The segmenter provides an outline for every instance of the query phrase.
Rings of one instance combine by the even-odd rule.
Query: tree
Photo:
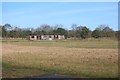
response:
[[[71,37],[75,37],[75,34],[73,30],[68,30],[68,37],[70,38]]]
[[[13,30],[11,30],[8,35],[8,36],[13,38],[15,34]]]
[[[13,31],[14,33],[14,37],[16,38],[20,37],[21,33],[21,29],[19,27],[15,27]]]
[[[81,27],[81,30],[80,35],[82,39],[83,39],[87,38],[89,31],[89,30],[86,26],[82,26],[84,27]]]
[[[77,29],[78,25],[76,24],[72,24],[71,28],[73,29],[70,31],[71,35],[71,37],[80,37],[76,34],[78,33],[79,34],[79,32],[77,32]]]
[[[33,34],[33,30],[32,32],[30,28],[23,28],[20,30],[19,31],[20,34],[19,37],[23,38],[27,38],[26,37]]]
[[[0,39],[2,36],[2,25],[0,25]]]
[[[65,35],[65,40],[67,37],[67,30],[66,30],[63,28],[57,28],[56,33],[59,35]]]
[[[8,30],[12,28],[13,27],[9,24],[6,24],[2,26],[2,37],[7,37],[8,35]]]
[[[74,33],[73,32],[74,36],[75,37],[84,39],[88,37],[88,33],[90,33],[90,31],[86,26],[82,26],[75,24],[73,24],[72,27],[72,29]],[[90,36],[90,35],[89,34],[89,36]]]
[[[46,24],[44,24],[37,28],[36,29],[32,28],[25,28],[13,27],[9,24],[4,24],[6,25],[0,25],[0,31],[1,35],[0,36],[5,37],[12,37],[19,38],[17,37],[26,38],[26,36],[28,36],[32,34],[35,35],[49,34],[58,35],[65,35],[65,38],[70,37],[76,38],[80,38],[84,39],[90,37],[88,38],[92,37],[97,38],[102,37],[106,37],[110,38],[112,37],[114,38],[120,35],[118,35],[119,33],[117,32],[120,32],[120,31],[114,31],[107,25],[99,25],[93,32],[86,27],[87,26],[82,26],[75,24],[74,24],[70,27],[72,28],[71,30],[67,30],[63,28],[64,26],[60,24],[58,25],[51,26]]]
[[[93,31],[89,30],[87,38],[91,38],[92,36],[92,32]]]
[[[53,29],[50,25],[44,24],[40,26],[40,30],[42,33],[43,34],[50,34],[53,30]]]
[[[107,25],[103,24],[101,25],[100,25],[95,29],[99,31],[100,31],[100,37],[111,37],[115,36],[115,35],[114,31]]]
[[[99,25],[96,29],[96,30],[103,31],[104,28],[109,26],[105,24],[103,24]]]
[[[97,38],[101,37],[100,36],[100,31],[98,30],[94,30],[92,33],[92,37]]]
[[[120,43],[120,30],[118,30],[117,33],[118,40]],[[118,44],[119,44],[119,43],[118,42]]]
[[[80,38],[81,36],[82,26],[78,25],[74,25],[75,32],[75,36],[76,38]],[[75,26],[76,26],[76,27],[75,28]]]
[[[107,27],[104,28],[102,32],[103,32],[103,36],[106,37],[113,37],[114,35],[114,33],[112,29],[107,26]]]

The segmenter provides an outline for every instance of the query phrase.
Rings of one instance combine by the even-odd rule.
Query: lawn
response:
[[[84,40],[60,40],[46,41],[48,40],[44,41],[45,40],[41,41],[32,41],[24,40],[18,39],[20,40],[3,40],[2,43],[12,44],[19,45],[24,46],[22,45],[27,46],[32,46],[47,47],[60,47],[75,48],[117,48],[118,47],[117,43],[118,44],[116,40],[106,39],[95,39],[97,40],[93,39],[87,40],[88,39]]]
[[[2,59],[3,76],[4,78],[9,77],[24,77],[41,76],[50,75],[48,74],[56,75],[60,75],[72,77],[98,77],[96,78],[103,77],[118,77],[118,56],[117,41],[113,40],[101,39],[99,40],[76,40],[50,41],[37,41],[17,40],[3,40],[2,43]]]

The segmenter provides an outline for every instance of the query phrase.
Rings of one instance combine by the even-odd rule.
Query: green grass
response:
[[[3,65],[2,70],[3,68],[3,74],[2,75],[4,79],[4,77],[7,78],[22,77],[30,77],[35,76],[39,74],[39,75],[43,75],[48,74],[44,71],[39,71],[39,69],[26,67],[18,65],[11,65],[11,63],[3,62],[2,65]]]
[[[27,67],[19,64],[20,65],[12,65],[9,63],[4,63],[3,61],[3,77],[14,77],[12,78],[17,77],[25,77],[40,76],[50,75],[54,75],[54,74],[67,76],[72,77],[78,77],[82,78],[83,77],[88,78],[86,77],[91,78],[89,77],[94,78],[102,78],[106,77],[107,78],[111,78],[118,77],[117,74],[117,68],[115,66],[111,67],[111,65],[102,65],[104,66],[99,65],[95,66],[97,65],[92,66],[89,64],[90,65],[86,64],[85,66],[85,62],[83,65],[80,65],[82,66],[74,64],[73,66],[72,62],[70,65],[70,63],[68,64],[66,63],[62,65],[56,66],[51,66],[51,67],[47,65],[41,65],[41,67],[35,66],[37,67],[32,67],[34,64],[30,66]]]
[[[1,42],[5,43],[19,45],[24,46],[22,45],[29,46],[33,46],[48,47],[61,47],[76,48],[117,48],[118,47],[117,43],[118,44],[116,40],[105,39],[93,40],[95,39],[91,40],[57,40],[53,41],[55,40],[51,41],[35,41],[21,40],[4,40]]]

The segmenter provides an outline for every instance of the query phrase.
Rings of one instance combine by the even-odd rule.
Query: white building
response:
[[[26,38],[29,40],[48,40],[61,39],[65,39],[65,36],[63,35],[31,35]]]

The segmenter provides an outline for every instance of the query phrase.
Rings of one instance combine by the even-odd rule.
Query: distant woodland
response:
[[[119,36],[118,33],[119,35],[120,31],[115,31],[111,28],[110,27],[109,25],[103,24],[97,26],[99,27],[96,27],[93,31],[88,28],[87,26],[83,26],[79,25],[79,26],[76,24],[72,24],[71,26],[71,30],[69,30],[65,29],[63,25],[60,24],[53,26],[47,24],[43,24],[36,28],[21,28],[17,26],[12,26],[9,24],[3,24],[5,25],[0,25],[0,36],[3,38],[26,38],[26,36],[33,35],[43,35],[52,34],[57,35],[57,34],[61,35],[65,35],[66,40],[67,38],[74,39],[80,39],[93,38],[97,38],[95,39],[102,38],[116,38],[116,40]]]

